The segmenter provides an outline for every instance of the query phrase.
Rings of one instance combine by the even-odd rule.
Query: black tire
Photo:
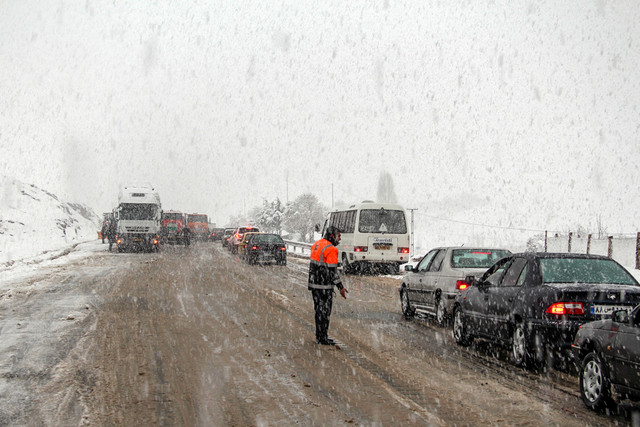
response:
[[[352,274],[353,270],[353,266],[349,263],[347,256],[347,254],[343,254],[342,259],[342,265],[343,273],[346,275]]]
[[[410,300],[409,300],[407,291],[403,289],[400,293],[401,304],[401,308],[403,316],[406,318],[410,318],[414,316],[415,312],[415,311],[411,306]]]
[[[447,313],[445,304],[445,300],[444,296],[440,293],[436,298],[435,304],[436,310],[436,323],[440,326],[445,326],[447,323]]]
[[[473,337],[469,333],[464,313],[460,307],[455,307],[453,314],[453,335],[455,340],[458,345],[465,346],[469,346],[473,341]]]
[[[533,359],[531,356],[528,343],[528,334],[523,322],[519,322],[514,325],[512,334],[511,345],[511,357],[512,361],[516,366],[521,367],[529,368],[533,367]]]
[[[613,407],[615,404],[612,397],[610,379],[607,365],[603,361],[602,357],[595,351],[588,354],[583,360],[579,374],[580,394],[583,401],[588,408],[595,411],[601,411]]]

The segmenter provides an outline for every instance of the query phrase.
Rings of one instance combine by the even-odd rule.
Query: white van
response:
[[[329,226],[337,226],[341,231],[341,241],[337,248],[339,249],[339,258],[344,273],[348,274],[357,272],[372,271],[395,273],[399,272],[399,265],[405,263],[409,260],[410,240],[410,231],[408,230],[405,209],[398,204],[380,203],[365,201],[345,208],[337,209],[330,212],[325,222],[322,232]]]

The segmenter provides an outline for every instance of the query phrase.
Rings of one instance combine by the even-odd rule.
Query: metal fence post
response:
[[[636,242],[636,263],[635,267],[636,269],[640,269],[640,232],[637,233]]]
[[[568,235],[568,252],[571,253],[572,239],[573,232],[569,232]]]
[[[611,258],[613,253],[613,236],[608,236],[608,257]]]
[[[587,244],[586,253],[586,254],[590,254],[590,248],[591,244],[592,234],[588,234]]]

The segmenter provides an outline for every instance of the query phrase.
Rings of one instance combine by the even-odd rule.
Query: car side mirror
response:
[[[478,281],[474,275],[469,275],[465,277],[465,282],[468,286],[472,286],[476,285]]]
[[[629,314],[627,310],[616,310],[612,312],[611,316],[612,320],[618,323],[629,323]]]
[[[414,266],[409,264],[405,265],[404,268],[405,272],[410,272],[414,270]]]
[[[321,225],[318,223],[316,223],[314,227],[314,230],[319,233],[321,232]]]
[[[475,280],[473,284],[473,286],[474,286],[483,291],[486,291],[491,285],[491,283],[487,281],[479,280]]]

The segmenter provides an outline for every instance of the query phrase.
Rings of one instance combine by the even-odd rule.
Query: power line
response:
[[[535,232],[543,232],[548,231],[554,233],[560,233],[559,231],[547,230],[533,229],[517,227],[513,227],[501,226],[485,224],[476,223],[464,221],[455,220],[447,218],[442,218],[431,215],[420,213],[417,214],[419,215],[443,221],[458,223],[468,225],[484,227],[491,228],[522,231]]]
[[[442,221],[457,223],[467,225],[483,227],[499,229],[520,231],[535,232],[541,233],[545,232],[562,234],[567,231],[533,229],[531,228],[515,227],[501,226],[486,224],[476,223],[465,221],[455,220],[447,218],[443,218],[435,216],[422,213],[418,213],[418,215]],[[618,233],[604,233],[606,234],[620,236],[631,236],[633,237],[637,235],[637,232],[622,232]]]

